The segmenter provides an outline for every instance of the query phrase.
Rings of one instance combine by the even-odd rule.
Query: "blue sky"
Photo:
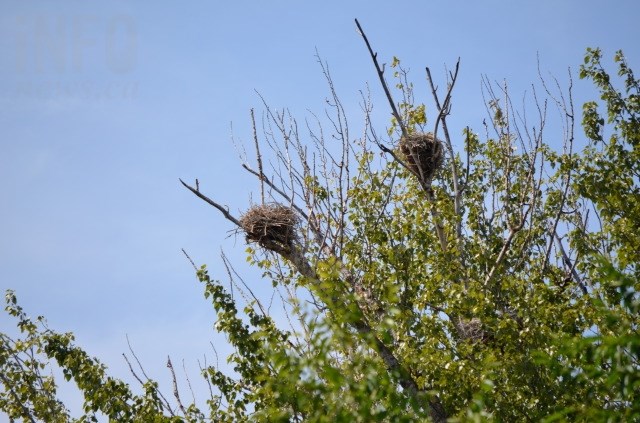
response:
[[[257,289],[263,284],[245,264],[243,237],[229,236],[230,223],[179,185],[178,180],[199,178],[202,190],[239,214],[259,192],[254,180],[243,172],[231,136],[251,146],[250,109],[262,110],[258,90],[273,108],[287,107],[297,116],[304,117],[307,109],[321,113],[327,90],[315,55],[316,49],[329,64],[336,86],[356,129],[360,123],[359,92],[369,82],[381,129],[388,123],[388,112],[368,54],[352,20],[358,18],[383,63],[397,55],[412,72],[420,98],[434,117],[423,79],[426,65],[441,82],[446,64],[451,68],[459,56],[462,64],[450,124],[456,135],[467,125],[480,130],[485,113],[480,90],[481,74],[498,81],[507,80],[515,97],[520,97],[537,79],[536,58],[539,53],[542,68],[567,81],[567,67],[573,67],[576,105],[596,96],[589,85],[575,76],[587,46],[601,46],[608,61],[621,48],[640,73],[639,27],[640,3],[634,0],[602,1],[411,1],[237,2],[17,1],[1,0],[0,29],[0,289],[13,288],[28,313],[45,315],[54,329],[73,332],[91,355],[99,356],[118,376],[129,378],[120,353],[127,351],[126,333],[152,376],[167,383],[166,356],[171,355],[175,363],[183,359],[193,381],[197,376],[197,360],[211,353],[210,341],[224,354],[226,340],[212,332],[214,317],[189,264],[179,249],[185,248],[198,264],[207,263],[215,277],[226,277],[219,255],[221,247]],[[1,331],[11,331],[9,319],[0,316]]]

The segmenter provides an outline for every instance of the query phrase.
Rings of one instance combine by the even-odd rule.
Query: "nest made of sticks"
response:
[[[436,171],[443,164],[443,149],[442,142],[436,139],[432,133],[418,133],[401,137],[399,143],[399,147],[408,168],[418,177],[428,184],[430,184]]]
[[[272,251],[279,253],[290,253],[295,237],[295,227],[298,221],[298,217],[292,208],[277,204],[267,204],[252,206],[239,220],[241,226],[245,233],[248,242],[256,242],[261,246]]]
[[[461,338],[467,340],[471,341],[473,343],[480,342],[487,343],[491,338],[491,334],[487,330],[482,322],[479,318],[473,318],[471,319],[459,319],[456,325],[456,328]]]

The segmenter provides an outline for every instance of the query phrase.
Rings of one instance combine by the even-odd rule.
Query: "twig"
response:
[[[568,159],[571,163],[573,159],[574,127],[575,123],[572,93],[573,81],[571,77],[571,72],[569,72],[569,86],[568,90],[569,100],[568,105],[555,77],[554,78],[560,96],[560,100],[553,94],[547,86],[546,82],[541,73],[540,66],[540,62],[538,57],[538,75],[543,86],[547,94],[555,103],[559,111],[564,114],[565,124],[565,138],[563,148],[563,152],[568,155]],[[567,201],[568,196],[571,183],[571,171],[572,167],[568,165],[566,174],[564,177],[564,187],[554,222],[550,231],[550,235],[543,266],[543,271],[547,268],[551,253],[554,237],[557,236],[557,230],[563,209]]]
[[[214,398],[213,390],[210,382],[209,377],[204,377],[205,380],[208,386],[211,401],[213,402]],[[204,374],[206,368],[207,369],[208,368],[206,360],[206,354],[204,357],[204,368],[203,366],[198,359],[198,364],[201,374]]]
[[[197,403],[196,402],[195,395],[191,384],[190,379],[187,372],[185,364],[185,360],[183,358],[182,362],[182,366],[189,389],[191,393],[192,397],[193,404]]]
[[[252,107],[251,112],[251,117],[253,130],[253,134],[256,151],[256,155],[258,166],[259,176],[261,183],[260,182],[261,192],[261,202],[263,206],[265,204],[264,183],[264,175],[262,163],[262,157],[260,152],[256,126],[254,113],[254,109]]]
[[[185,418],[187,414],[185,409],[181,401],[179,394],[177,382],[175,372],[173,367],[171,361],[170,357],[168,356],[167,364],[167,368],[169,368],[172,376],[173,389],[174,397],[175,397],[180,408]]]
[[[191,257],[188,254],[183,247],[181,250],[186,257],[189,261],[193,267],[194,269],[194,270],[198,271],[198,269]]]
[[[445,136],[449,144],[450,150],[452,150],[450,143],[450,139],[448,135],[448,130],[446,127],[446,116],[450,113],[451,105],[451,94],[457,79],[458,71],[459,73],[460,58],[458,58],[454,72],[450,74],[451,76],[451,81],[448,85],[447,92],[445,96],[445,99],[441,105],[437,93],[437,89],[434,84],[429,67],[426,67],[427,77],[439,113],[437,117],[434,132],[434,136],[436,136],[439,122],[442,122],[445,133]]]
[[[147,381],[151,380],[147,374],[146,373],[132,347],[130,343],[130,341],[128,335],[126,335],[127,344],[129,349],[129,350],[136,361],[145,378]],[[166,404],[164,404],[169,413],[173,416],[174,414],[171,407],[170,403],[168,401],[160,391],[158,391],[158,393],[161,398],[164,402]],[[126,356],[125,359],[126,361]]]
[[[441,121],[445,137],[445,142],[451,158],[451,165],[454,189],[455,194],[454,199],[455,214],[459,216],[461,207],[461,197],[462,191],[460,187],[459,178],[455,162],[454,152],[450,136],[446,122],[446,116],[450,113],[451,107],[451,98],[453,89],[457,80],[459,69],[460,61],[459,57],[456,63],[455,70],[451,75],[451,81],[448,86],[444,101],[440,103],[437,93],[437,89],[434,84],[429,67],[426,67],[427,79],[429,83],[434,100],[438,111],[438,115],[436,119],[434,130],[434,138],[437,138],[438,127]],[[462,219],[459,219],[456,230],[457,237],[461,238],[461,231]]]
[[[244,280],[235,270],[222,250],[221,251],[221,257],[229,279],[231,285],[235,284],[234,279],[232,273],[236,275],[244,287],[249,293],[258,306],[263,316],[267,318],[268,313],[265,311],[261,302]],[[245,301],[248,305],[250,303],[249,299],[245,296],[244,292],[238,286],[238,289],[241,293]]]
[[[132,355],[136,361],[146,380],[150,380],[150,379],[146,373],[139,360],[137,356],[132,348],[128,335],[126,335],[127,344],[130,351]]]
[[[391,107],[393,115],[397,121],[403,135],[403,136],[407,136],[407,130],[403,121],[400,116],[398,112],[387,84],[384,78],[384,67],[381,68],[378,62],[377,57],[377,53],[374,53],[368,39],[365,34],[360,24],[356,18],[355,22],[357,26],[359,33],[362,37],[366,45],[372,59],[382,86],[385,92],[387,98]]]
[[[236,226],[241,227],[240,223],[235,217],[230,214],[228,210],[219,204],[215,202],[203,194],[198,190],[185,183],[182,179],[179,179],[183,186],[187,188],[197,196],[220,211],[226,219],[234,223]]]
[[[560,237],[555,232],[555,238],[559,249],[563,259],[563,262],[574,280],[577,283],[584,295],[588,295],[588,291],[584,283],[575,269],[575,264],[571,260],[565,250],[562,244]]]
[[[259,178],[280,195],[286,200],[292,204],[292,207],[296,209],[301,215],[305,220],[308,220],[308,216],[303,210],[293,203],[292,199],[282,190],[275,185],[266,175],[262,174],[262,178],[259,173],[252,169],[246,164],[242,164],[242,166],[245,170]]]
[[[122,353],[122,355],[129,368],[130,371],[135,378],[140,384],[140,385],[144,385],[144,383],[141,379],[137,374],[133,368],[126,354]]]
[[[134,377],[140,384],[142,386],[144,386],[144,382],[142,380],[137,374],[133,368],[131,363],[126,355],[126,354],[123,353],[122,355],[124,359],[128,366],[131,373]],[[170,405],[163,395],[158,391],[158,392],[164,401],[163,407],[172,415],[170,416],[175,416],[175,414],[172,410]],[[149,380],[148,376],[146,380]],[[138,365],[140,365],[139,362]]]

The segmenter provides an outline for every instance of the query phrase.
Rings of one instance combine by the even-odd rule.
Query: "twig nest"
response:
[[[467,340],[471,341],[472,343],[481,342],[487,342],[491,337],[485,328],[482,322],[479,318],[474,318],[470,319],[459,319],[456,325],[456,328],[461,338]]]
[[[443,163],[443,149],[442,142],[436,139],[432,133],[418,133],[401,137],[399,143],[399,147],[408,168],[425,183],[430,184],[434,175],[437,170]]]
[[[246,234],[246,238],[248,242],[256,242],[261,246],[272,251],[279,253],[289,253],[295,239],[295,226],[298,220],[294,211],[289,207],[277,204],[265,204],[251,207],[239,220],[242,227]]]

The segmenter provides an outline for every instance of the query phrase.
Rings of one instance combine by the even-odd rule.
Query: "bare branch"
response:
[[[262,181],[284,198],[288,202],[292,203],[292,205],[301,216],[306,220],[308,219],[307,214],[294,203],[293,203],[291,198],[282,190],[273,183],[267,176],[263,174]],[[250,173],[260,178],[260,173],[252,169],[246,164],[242,164],[242,167]]]
[[[368,50],[372,59],[382,86],[384,90],[392,110],[392,113],[398,123],[399,126],[404,137],[408,134],[406,127],[400,115],[397,110],[396,106],[384,77],[384,66],[381,68],[378,62],[377,57],[377,53],[374,53],[368,39],[365,34],[360,24],[356,18],[355,22],[357,26],[359,33],[364,40]]]
[[[240,223],[235,217],[230,214],[228,210],[219,204],[215,202],[200,192],[199,189],[194,188],[187,184],[181,179],[179,179],[183,186],[187,188],[197,196],[220,211],[226,219],[234,223],[236,226],[241,227]]]
[[[249,293],[258,306],[263,316],[267,318],[268,314],[265,310],[261,302],[251,289],[246,283],[243,278],[239,275],[226,256],[222,250],[221,252],[221,257],[227,273],[230,282],[233,286],[235,284],[235,280],[233,276],[234,275],[238,278],[244,287]],[[244,291],[238,288],[246,303],[248,304],[250,303],[249,299],[245,297]]]
[[[170,357],[168,356],[167,364],[167,368],[169,368],[172,377],[173,389],[174,396],[184,416],[187,414],[180,397],[175,373]]]
[[[198,269],[191,257],[188,254],[185,250],[184,248],[181,250],[186,257],[189,261],[194,269],[194,270],[198,271]]]
[[[183,358],[182,363],[182,367],[188,386],[192,396],[193,405],[194,404],[196,403],[195,394],[192,387],[188,373],[186,369],[185,362]]]
[[[446,125],[446,117],[450,113],[451,107],[451,95],[458,76],[460,62],[460,58],[458,58],[454,72],[450,74],[451,80],[448,84],[447,92],[444,100],[441,105],[437,93],[437,88],[434,84],[429,67],[426,67],[427,77],[437,109],[439,113],[436,120],[434,131],[434,136],[436,136],[439,123],[442,122],[444,133],[445,131],[445,136],[450,152],[453,153],[453,149],[450,140],[449,134]]]
[[[260,185],[261,189],[261,204],[265,205],[264,182],[264,175],[262,163],[262,156],[260,152],[256,126],[255,119],[254,110],[252,107],[251,112],[251,117],[253,130],[253,134],[256,152],[256,157],[258,165],[258,170],[259,176],[261,183]]]
[[[214,399],[213,389],[209,377],[204,377],[205,380],[207,384],[209,392],[209,397],[212,403]],[[201,364],[199,360],[198,361],[199,371],[200,369],[201,374],[204,372],[207,367],[206,355],[205,355],[203,360],[204,362],[204,366]],[[213,348],[213,344],[211,344],[212,346]],[[214,350],[215,352],[215,347]]]
[[[126,334],[127,345],[139,368],[147,381],[151,380],[146,373],[132,347],[129,338]],[[157,391],[159,395],[164,402],[166,409],[172,416],[175,415],[172,410],[172,408],[168,401],[160,391]],[[140,382],[140,379],[134,374],[134,375]],[[125,360],[129,363],[126,357],[125,355]]]
[[[128,366],[131,373],[134,377],[140,384],[140,385],[144,385],[144,383],[141,379],[137,374],[133,368],[126,354],[122,353],[122,355],[124,359]]]

